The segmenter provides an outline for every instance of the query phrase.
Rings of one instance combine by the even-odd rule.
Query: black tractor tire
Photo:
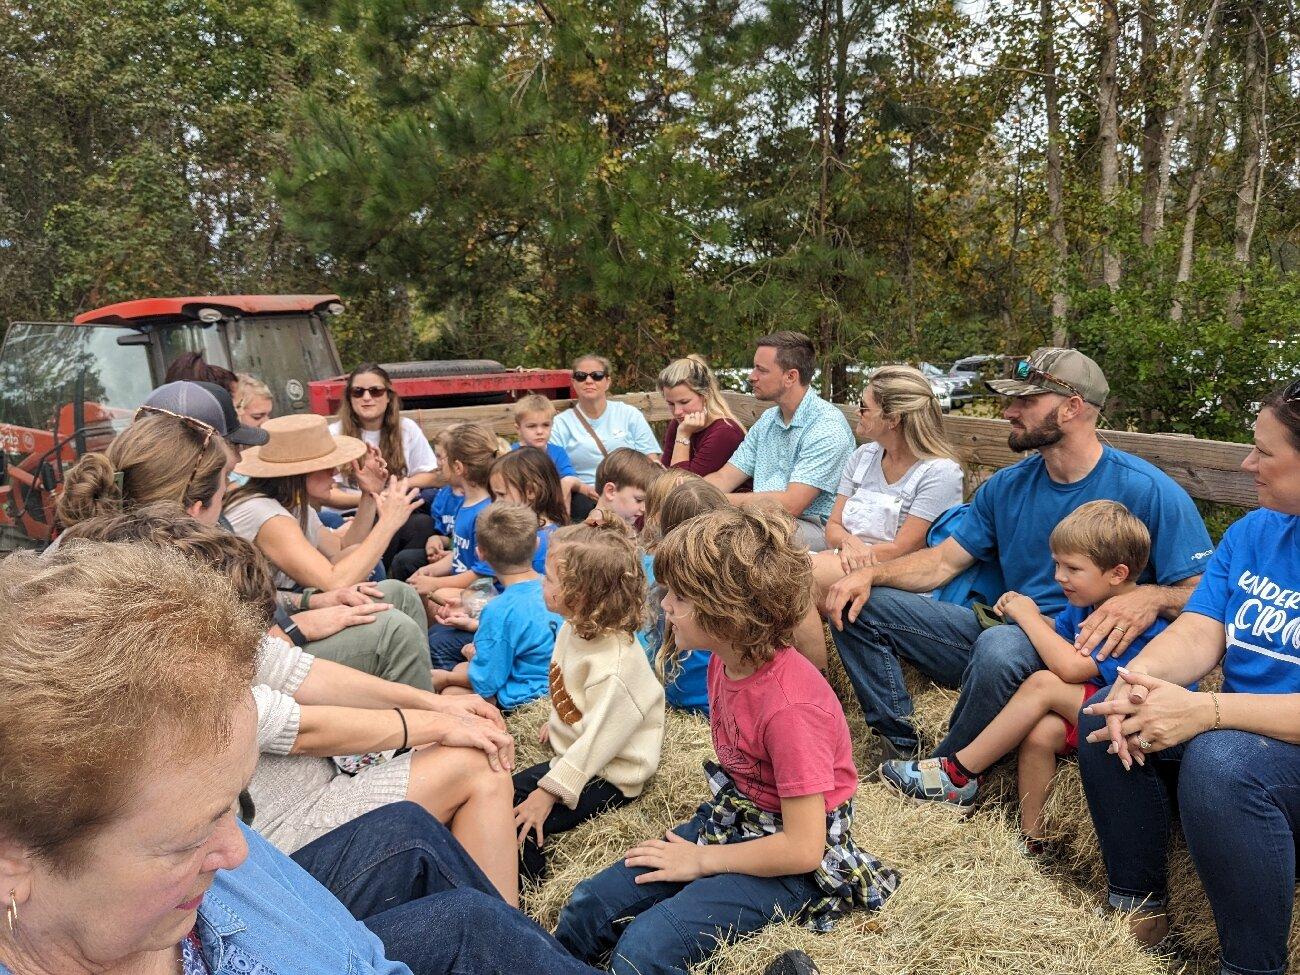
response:
[[[429,360],[381,364],[393,379],[433,378],[463,375],[468,376],[507,371],[501,363],[491,360]]]

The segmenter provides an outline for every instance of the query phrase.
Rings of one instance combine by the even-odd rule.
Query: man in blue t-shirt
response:
[[[1009,448],[1037,453],[995,474],[980,488],[954,534],[938,546],[852,573],[834,585],[827,600],[834,639],[884,759],[914,757],[918,743],[900,661],[906,659],[939,684],[963,689],[935,755],[949,757],[972,741],[1000,711],[1027,676],[1044,665],[1019,627],[1003,626],[982,630],[974,610],[919,595],[940,587],[978,561],[997,561],[1008,589],[1027,595],[1048,615],[1060,614],[1067,602],[1053,578],[1053,563],[1048,541],[1055,525],[1087,501],[1106,499],[1122,503],[1148,527],[1152,542],[1150,562],[1136,590],[1105,601],[1085,622],[1079,644],[1104,656],[1119,655],[1159,617],[1173,618],[1181,611],[1213,552],[1207,531],[1190,497],[1162,471],[1143,460],[1101,443],[1095,428],[1110,389],[1097,363],[1073,349],[1039,348],[1020,369],[1016,380],[991,380],[989,386],[1008,398],[1002,414],[1010,423]]]

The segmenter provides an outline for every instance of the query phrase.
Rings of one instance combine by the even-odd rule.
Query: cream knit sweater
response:
[[[590,641],[579,638],[569,623],[564,624],[556,637],[551,668],[551,714],[549,722],[550,744],[557,754],[539,785],[574,809],[582,790],[592,778],[601,777],[630,798],[638,796],[659,765],[665,722],[665,693],[639,643],[629,634],[612,634]]]

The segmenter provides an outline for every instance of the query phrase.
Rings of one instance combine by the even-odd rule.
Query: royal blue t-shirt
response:
[[[556,529],[556,525],[548,523],[537,530],[537,547],[532,566],[535,571],[545,574],[545,562],[551,536]]]
[[[1103,686],[1109,686],[1117,680],[1119,667],[1125,666],[1158,634],[1168,627],[1168,622],[1158,616],[1154,623],[1146,630],[1132,641],[1125,652],[1117,657],[1111,656],[1104,660],[1097,660],[1098,649],[1091,654],[1098,667],[1100,676],[1096,680]],[[1080,607],[1069,604],[1055,619],[1056,633],[1073,644],[1076,639],[1081,625],[1091,614],[1096,607]]]
[[[575,471],[570,458],[566,450],[557,444],[548,442],[545,449],[556,468],[558,475],[561,479],[568,476],[575,476]],[[517,450],[524,446],[522,443],[516,442],[511,449]]]
[[[1007,587],[1032,599],[1046,616],[1055,616],[1066,608],[1066,600],[1054,578],[1054,564],[1048,540],[1056,525],[1079,506],[1092,500],[1111,500],[1123,504],[1148,527],[1152,541],[1150,562],[1137,582],[1171,585],[1204,572],[1214,550],[1205,526],[1190,497],[1167,475],[1147,461],[1105,445],[1098,463],[1086,477],[1069,485],[1052,482],[1041,455],[1034,455],[993,475],[976,493],[965,516],[951,537],[970,555],[980,561],[998,561]]]
[[[546,609],[540,578],[509,585],[501,594],[484,605],[474,639],[476,652],[468,667],[468,677],[474,691],[484,698],[495,696],[502,709],[512,709],[546,695],[549,690],[549,671],[556,634],[564,619]]]
[[[430,506],[430,514],[434,522],[436,533],[450,537],[454,534],[456,513],[460,510],[464,500],[463,494],[456,492],[448,485],[442,487],[435,495]]]
[[[454,523],[454,542],[452,568],[453,574],[471,571],[481,576],[494,576],[494,570],[478,556],[476,545],[476,522],[478,515],[492,502],[489,497],[472,505],[462,505],[456,513]]]
[[[1223,663],[1225,692],[1272,694],[1300,693],[1300,517],[1266,509],[1256,509],[1229,527],[1184,610],[1214,619],[1225,626],[1226,654]]]

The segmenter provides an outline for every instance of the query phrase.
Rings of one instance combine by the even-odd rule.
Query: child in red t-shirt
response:
[[[828,930],[837,915],[858,906],[877,910],[896,887],[899,875],[856,847],[848,834],[857,779],[846,720],[834,692],[814,666],[790,646],[793,630],[810,605],[811,571],[806,552],[793,542],[794,525],[784,513],[757,508],[729,508],[702,514],[680,525],[657,545],[654,576],[664,587],[665,635],[660,664],[670,677],[680,646],[711,650],[708,677],[711,731],[719,763],[705,763],[712,795],[689,822],[629,850],[624,859],[579,885],[560,917],[556,936],[577,958],[593,964],[613,949],[609,971],[615,975],[681,975],[720,947],[781,917],[799,917],[816,930]]]

